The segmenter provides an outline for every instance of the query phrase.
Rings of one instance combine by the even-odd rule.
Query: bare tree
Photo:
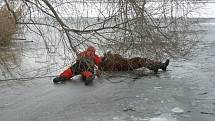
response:
[[[16,20],[16,24],[22,25],[26,31],[34,32],[35,35],[43,41],[48,53],[55,52],[60,49],[65,51],[61,52],[72,61],[80,50],[81,49],[90,44],[96,45],[103,53],[107,48],[119,53],[124,54],[124,56],[142,56],[154,59],[162,59],[168,57],[181,57],[187,55],[198,40],[198,34],[191,29],[195,22],[190,19],[192,11],[196,8],[192,6],[192,1],[186,0],[162,0],[158,1],[148,0],[72,0],[21,0],[15,1],[4,0],[4,1]],[[24,12],[21,19],[16,17],[12,5],[15,4],[23,7]]]
[[[138,1],[130,0],[121,0],[103,1],[93,0],[89,1],[75,0],[48,0],[19,0],[24,6],[26,10],[26,18],[16,22],[19,24],[23,24],[29,26],[42,26],[51,27],[58,30],[60,32],[65,34],[65,38],[73,52],[77,53],[77,49],[79,49],[81,45],[91,42],[100,45],[109,45],[113,45],[120,46],[120,50],[130,51],[134,48],[146,54],[149,53],[153,55],[156,54],[167,54],[171,56],[184,55],[190,46],[185,39],[185,37],[191,36],[190,30],[192,25],[192,21],[190,21],[189,16],[194,8],[190,5],[192,1],[164,0],[155,2],[143,0]],[[97,12],[97,16],[93,16],[98,20],[93,22],[88,16],[81,15],[85,12],[89,12],[91,8]],[[81,5],[82,4],[83,9],[81,12],[77,7]],[[48,18],[48,20],[38,20],[39,17]],[[96,38],[96,41],[92,41],[92,38]],[[85,10],[84,7],[89,8]],[[186,43],[182,46],[181,44]],[[190,42],[194,42],[189,40]]]

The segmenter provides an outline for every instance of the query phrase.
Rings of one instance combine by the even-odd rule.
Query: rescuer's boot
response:
[[[68,78],[62,77],[57,77],[53,79],[53,83],[57,84],[58,83],[63,83],[67,80],[70,80]]]

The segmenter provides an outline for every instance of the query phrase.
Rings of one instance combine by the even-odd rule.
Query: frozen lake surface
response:
[[[215,26],[215,20],[211,19],[208,21],[203,23],[203,29],[207,30],[203,37],[200,41],[197,48],[193,51],[193,55],[190,59],[171,60],[169,67],[167,72],[161,72],[156,76],[152,74],[138,78],[133,74],[125,73],[116,73],[114,77],[108,78],[104,76],[100,78],[96,78],[92,86],[84,86],[84,84],[77,79],[73,82],[60,85],[54,85],[52,82],[52,78],[38,78],[25,81],[6,81],[0,82],[0,120],[3,121],[215,121],[215,84],[214,80],[215,76]]]

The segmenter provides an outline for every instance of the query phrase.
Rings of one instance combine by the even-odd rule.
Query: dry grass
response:
[[[12,14],[7,8],[6,5],[5,5],[0,8],[0,46],[9,46],[11,43],[11,39],[12,41],[13,36],[19,29],[18,25],[16,23],[15,19]],[[21,15],[21,11],[20,9],[16,11],[16,15],[20,17]]]
[[[10,75],[12,74],[10,70],[10,69],[14,68],[14,65],[19,65],[16,63],[20,61],[18,57],[19,57],[19,54],[17,54],[17,49],[15,50],[11,50],[12,44],[13,46],[12,41],[14,37],[15,39],[15,34],[16,36],[18,32],[19,33],[20,28],[16,23],[16,21],[12,13],[8,10],[6,5],[0,7],[0,73],[2,74],[0,77],[6,75],[6,74]],[[22,11],[21,8],[17,8],[15,12],[15,16],[20,19]]]

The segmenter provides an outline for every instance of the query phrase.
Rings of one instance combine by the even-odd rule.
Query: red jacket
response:
[[[101,58],[96,54],[95,53],[95,48],[91,46],[90,46],[87,48],[88,49],[82,52],[78,54],[80,55],[78,56],[85,57],[91,60],[98,66],[101,62]]]
[[[89,59],[94,62],[97,66],[100,64],[102,59],[97,55],[95,53],[95,48],[91,46],[89,47],[88,48],[88,49],[80,53],[79,54],[79,58],[81,57],[85,57]],[[70,68],[66,69],[62,74],[61,72],[60,77],[64,77],[69,79],[74,76],[74,74],[73,70],[70,69],[72,68]],[[92,73],[88,71],[86,71],[82,73],[85,77],[88,77],[92,75]]]

